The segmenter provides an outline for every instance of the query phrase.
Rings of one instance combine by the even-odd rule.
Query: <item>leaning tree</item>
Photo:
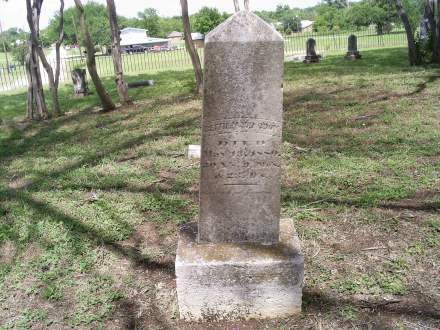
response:
[[[200,58],[195,47],[191,34],[191,25],[188,12],[188,4],[187,0],[180,0],[181,4],[182,14],[182,18],[184,30],[184,36],[186,48],[190,56],[195,73],[196,83],[196,90],[198,94],[203,94],[203,73]]]
[[[413,65],[418,65],[422,64],[422,59],[420,51],[417,48],[413,30],[408,16],[404,7],[402,0],[395,0],[395,4],[399,15],[401,19],[406,32],[408,47],[408,53],[410,65],[415,66]]]
[[[87,53],[87,67],[92,80],[95,85],[96,91],[99,97],[104,111],[110,111],[116,108],[110,96],[104,86],[101,80],[97,71],[95,53],[95,49],[86,23],[84,6],[82,4],[81,0],[74,0],[79,18],[80,28],[81,32],[85,45]]]
[[[423,20],[422,23],[424,28],[421,33],[422,35],[424,31],[424,36],[425,40],[429,41],[429,50],[432,51],[432,57],[431,59],[433,63],[440,63],[440,0],[426,0],[424,10]]]
[[[124,79],[122,59],[122,55],[120,43],[121,40],[120,35],[120,29],[117,20],[117,13],[115,4],[114,0],[107,0],[107,7],[112,37],[112,57],[114,66],[115,76],[115,80],[118,92],[122,105],[128,105],[133,103],[129,96],[128,91],[128,86]]]

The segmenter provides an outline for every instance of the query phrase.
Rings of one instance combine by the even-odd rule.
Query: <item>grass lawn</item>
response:
[[[440,67],[412,68],[407,66],[405,48],[363,52],[363,60],[348,63],[339,56],[329,57],[319,64],[285,63],[282,207],[283,215],[292,217],[302,241],[306,262],[303,314],[297,317],[265,321],[200,324],[186,324],[179,321],[176,306],[174,267],[177,227],[198,217],[199,162],[185,158],[186,145],[200,143],[201,100],[193,95],[194,79],[191,71],[169,72],[152,75],[129,76],[129,80],[156,79],[156,86],[130,91],[136,101],[134,106],[105,114],[99,113],[96,93],[84,99],[73,98],[70,86],[61,88],[61,102],[66,115],[56,120],[32,124],[20,121],[25,111],[25,93],[0,96],[0,328],[165,329],[439,329],[440,323]],[[117,94],[111,78],[106,83],[115,99]]]

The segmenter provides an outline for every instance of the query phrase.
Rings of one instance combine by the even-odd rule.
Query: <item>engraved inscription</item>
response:
[[[271,141],[261,139],[257,140],[229,140],[220,137],[212,147],[209,145],[204,146],[202,150],[202,161],[201,166],[207,179],[215,179],[217,182],[226,186],[231,185],[260,185],[264,184],[264,179],[274,179],[277,175],[278,171],[274,170],[280,167],[279,146]]]
[[[277,136],[281,133],[281,123],[274,121],[262,119],[242,118],[232,118],[230,119],[216,120],[216,121],[205,123],[203,129],[206,134],[224,134],[234,132],[245,132]]]

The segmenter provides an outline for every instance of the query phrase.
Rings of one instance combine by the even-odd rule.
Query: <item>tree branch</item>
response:
[[[244,6],[246,11],[249,11],[250,9],[249,4],[249,0],[244,0]]]

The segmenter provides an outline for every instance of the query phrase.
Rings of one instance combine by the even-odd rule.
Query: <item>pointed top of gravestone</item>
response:
[[[282,36],[270,25],[262,19],[250,11],[244,10],[236,13],[208,34],[205,39],[205,43],[216,42],[243,42],[268,41],[278,41],[282,42],[283,40]]]

